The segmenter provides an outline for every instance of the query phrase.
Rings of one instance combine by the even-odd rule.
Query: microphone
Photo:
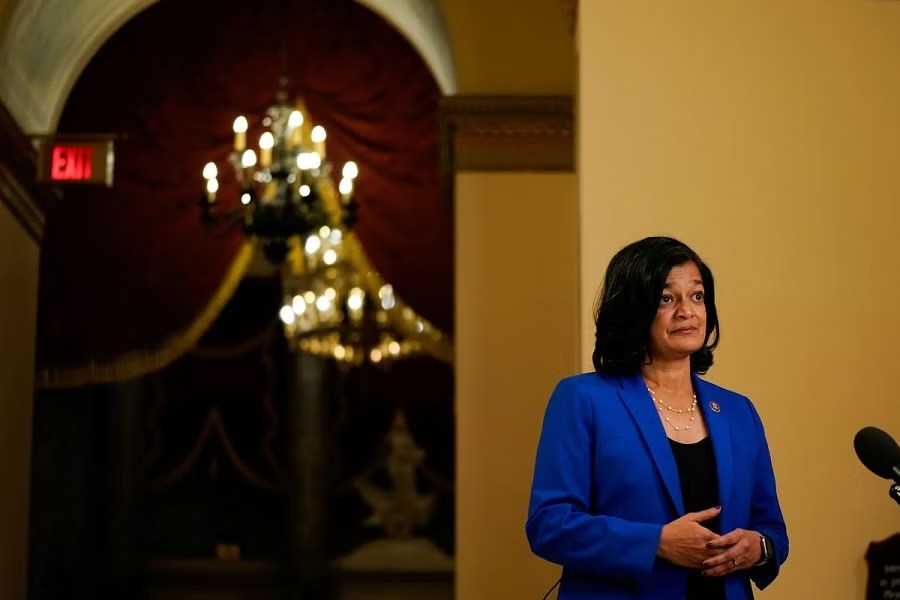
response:
[[[875,427],[868,426],[861,429],[854,438],[854,448],[859,459],[865,467],[875,474],[885,479],[893,479],[896,485],[900,485],[900,447],[894,439],[886,432]]]

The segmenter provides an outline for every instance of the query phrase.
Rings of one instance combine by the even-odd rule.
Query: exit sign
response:
[[[59,184],[104,184],[111,187],[113,179],[114,151],[112,139],[107,138],[99,139],[95,137],[78,138],[74,136],[42,138],[39,143],[38,181]]]

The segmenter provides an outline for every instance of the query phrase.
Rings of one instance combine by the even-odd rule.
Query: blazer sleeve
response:
[[[756,473],[751,502],[750,529],[770,537],[775,555],[765,566],[752,570],[750,576],[760,590],[765,589],[777,576],[781,566],[788,556],[789,544],[785,523],[777,496],[774,472],[770,453],[762,423],[756,410],[750,402],[751,413],[756,429],[758,453],[757,454]]]
[[[591,401],[580,390],[576,381],[569,379],[561,382],[552,393],[546,412],[537,452],[526,531],[531,548],[536,555],[565,567],[607,576],[641,578],[651,574],[662,529],[660,524],[632,522],[619,518],[591,513],[591,486],[603,484],[593,479],[602,476],[602,467],[594,464],[595,428]]]

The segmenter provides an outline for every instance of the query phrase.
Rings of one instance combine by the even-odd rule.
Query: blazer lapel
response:
[[[717,388],[705,382],[693,373],[694,386],[698,396],[698,403],[711,438],[715,455],[719,493],[719,503],[724,507],[731,493],[733,476],[731,434],[727,414],[728,406],[723,396]]]
[[[619,392],[621,398],[635,421],[659,472],[666,489],[678,515],[684,515],[683,502],[677,468],[668,439],[661,422],[658,413],[640,374],[632,376],[624,376],[620,378],[623,387]]]

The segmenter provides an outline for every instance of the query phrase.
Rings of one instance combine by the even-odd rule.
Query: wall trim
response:
[[[577,0],[559,0],[570,32],[574,35],[577,25],[578,4]]]
[[[452,203],[455,173],[469,171],[551,171],[574,172],[574,104],[572,96],[443,96],[439,106],[439,136],[440,170],[443,192],[448,202]]]
[[[36,183],[36,152],[29,139],[21,130],[16,122],[5,106],[0,102],[0,202],[6,205],[28,234],[40,245],[43,236],[45,224],[45,212],[49,202],[50,192],[41,189]]]

